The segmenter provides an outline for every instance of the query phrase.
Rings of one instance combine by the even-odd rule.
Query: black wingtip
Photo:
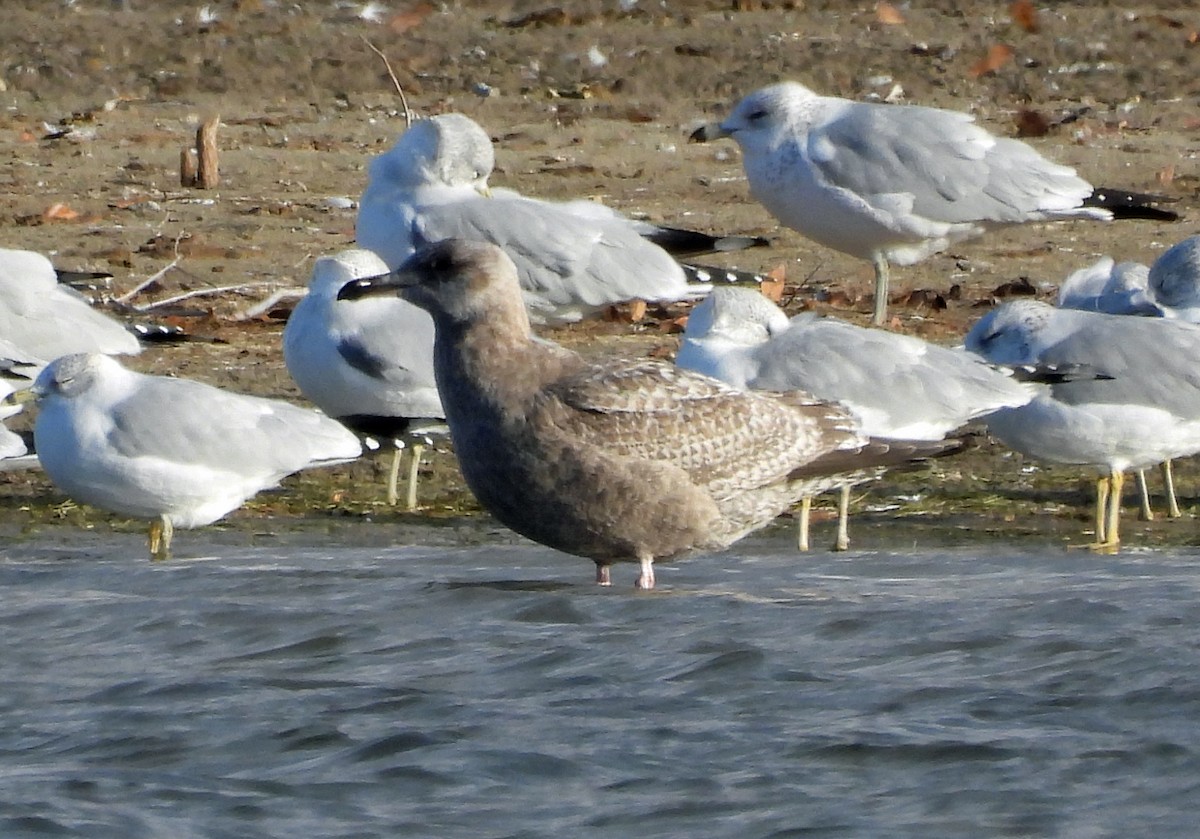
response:
[[[1136,192],[1105,187],[1095,188],[1091,196],[1084,200],[1084,206],[1108,209],[1113,215],[1114,219],[1134,219],[1170,222],[1178,221],[1181,217],[1179,213],[1156,206],[1163,203],[1172,203],[1178,199],[1167,196]]]
[[[764,237],[733,235],[728,236],[714,235],[686,229],[661,226],[655,226],[653,230],[643,233],[643,237],[666,251],[677,259],[686,259],[708,254],[731,252],[757,247],[764,247],[770,244]]]
[[[767,281],[767,277],[759,273],[725,268],[720,268],[686,263],[681,266],[689,283],[703,283],[707,284],[720,283],[754,285],[760,285]]]

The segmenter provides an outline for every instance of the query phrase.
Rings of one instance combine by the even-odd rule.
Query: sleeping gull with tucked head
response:
[[[337,300],[338,291],[352,280],[385,274],[389,268],[373,251],[355,249],[316,259],[307,293],[290,315],[283,334],[283,355],[288,371],[304,395],[325,412],[358,433],[390,442],[394,447],[387,492],[388,504],[396,504],[398,471],[404,447],[412,448],[406,495],[407,509],[414,510],[417,503],[417,479],[421,453],[430,436],[445,433],[444,414],[437,392],[433,368],[433,321],[425,311],[395,296],[381,297],[354,303]]]
[[[1200,324],[1200,234],[1179,242],[1160,255],[1149,268],[1148,281],[1149,292],[1162,311],[1164,317]]]
[[[806,313],[789,319],[783,310],[754,289],[718,288],[691,312],[676,361],[679,366],[709,374],[736,387],[781,392],[800,390],[842,404],[857,417],[865,434],[897,440],[939,442],[967,423],[1000,408],[1021,405],[1033,398],[1034,387],[968,353],[941,347],[918,338],[875,329],[866,329],[835,318]],[[850,482],[842,485],[836,550],[845,550],[848,544],[847,517]],[[806,508],[801,506],[800,548],[807,549]]]
[[[117,321],[93,309],[83,297],[69,288],[59,284],[55,270],[48,258],[36,252],[0,248],[0,336],[27,354],[49,361],[62,355],[79,352],[100,352],[108,354],[138,354],[141,348],[137,338]]]
[[[454,236],[489,242],[502,247],[514,261],[532,322],[557,326],[593,315],[616,303],[633,300],[672,301],[701,297],[711,286],[690,281],[685,270],[669,253],[648,239],[671,240],[668,230],[625,218],[608,208],[591,201],[556,203],[529,198],[508,190],[493,190],[487,185],[494,166],[494,150],[489,136],[478,124],[463,114],[448,113],[415,122],[389,150],[370,162],[368,185],[362,195],[356,225],[357,244],[377,253],[394,269],[419,246]],[[716,249],[731,248],[738,237],[711,245]],[[703,247],[694,242],[684,246],[694,252]]]
[[[1005,225],[1075,218],[1106,220],[1114,216],[1174,219],[1176,214],[1143,206],[1135,194],[1096,190],[1070,168],[1049,161],[1024,142],[995,136],[976,124],[971,114],[928,107],[865,103],[820,95],[795,82],[784,82],[757,90],[740,101],[724,121],[699,128],[690,139],[700,142],[731,136],[740,146],[751,193],[780,222],[820,244],[873,263],[876,277],[874,323],[882,324],[886,314],[889,264],[910,265],[970,237]]]
[[[997,307],[975,324],[964,340],[967,349],[997,363],[1047,363],[1088,365],[1112,378],[1074,381],[1051,385],[1025,406],[997,411],[986,419],[990,431],[1007,445],[1027,455],[1052,462],[1093,466],[1101,470],[1097,493],[1095,549],[1107,552],[1119,549],[1120,496],[1125,470],[1143,468],[1166,460],[1200,452],[1200,379],[1194,359],[1200,358],[1200,327],[1180,322],[1056,308],[1037,301],[1018,300]]]
[[[598,582],[607,583],[612,562],[640,563],[639,587],[654,587],[654,561],[723,548],[766,524],[833,474],[871,465],[876,452],[844,409],[803,395],[742,392],[711,378],[654,360],[590,362],[570,350],[534,337],[520,296],[516,265],[498,246],[452,239],[419,250],[391,275],[349,283],[338,295],[344,300],[393,291],[430,312],[435,322],[434,372],[464,479],[482,505],[502,523],[532,540],[595,561]]]
[[[304,468],[354,460],[362,451],[356,436],[339,423],[313,410],[278,401],[233,393],[191,380],[144,375],[127,369],[110,357],[98,354],[73,354],[57,359],[42,371],[33,387],[40,406],[33,433],[41,462],[53,482],[71,498],[125,516],[150,519],[150,550],[152,559],[167,559],[174,527],[192,528],[211,523],[241,505],[247,498]]]
[[[1158,317],[1163,314],[1149,290],[1149,268],[1141,263],[1130,261],[1117,263],[1110,256],[1103,256],[1094,263],[1070,273],[1060,286],[1057,305],[1062,308],[1075,309],[1113,314]]]

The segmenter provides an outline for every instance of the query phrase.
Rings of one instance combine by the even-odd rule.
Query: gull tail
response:
[[[764,275],[754,272],[684,263],[681,264],[689,284],[697,283],[704,284],[723,283],[760,285],[769,279]]]
[[[871,438],[860,448],[834,450],[789,473],[790,480],[818,477],[835,474],[847,474],[869,469],[917,466],[930,459],[956,454],[967,447],[969,440],[965,437],[954,437],[938,441],[917,441]]]
[[[1181,216],[1176,212],[1155,206],[1164,203],[1171,203],[1178,200],[1169,196],[1133,192],[1124,190],[1100,187],[1095,189],[1091,195],[1082,202],[1084,206],[1107,209],[1112,213],[1114,219],[1135,219],[1165,221],[1179,221]]]
[[[686,259],[710,254],[731,252],[769,245],[769,241],[763,237],[734,235],[729,236],[713,235],[692,230],[654,225],[646,225],[638,227],[642,237],[662,248],[677,259]]]

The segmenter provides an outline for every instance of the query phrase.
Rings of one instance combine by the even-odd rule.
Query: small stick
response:
[[[361,38],[366,45],[382,59],[388,74],[400,98],[404,113],[406,128],[411,127],[413,119],[413,114],[409,107],[405,94],[385,54],[364,36],[360,35]]]
[[[271,281],[227,286],[215,288],[194,290],[157,301],[132,307],[135,311],[144,312],[196,297],[214,295],[230,292],[244,292],[254,289],[271,287],[275,283]]]
[[[308,288],[291,287],[278,290],[262,301],[233,314],[230,319],[236,322],[244,321],[256,318],[275,307],[281,300],[301,299],[308,294]]]

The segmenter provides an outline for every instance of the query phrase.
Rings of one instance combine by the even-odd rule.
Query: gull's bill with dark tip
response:
[[[397,272],[389,272],[371,277],[361,278],[346,283],[339,291],[336,300],[354,300],[370,296],[388,293],[403,285],[397,281]]]

